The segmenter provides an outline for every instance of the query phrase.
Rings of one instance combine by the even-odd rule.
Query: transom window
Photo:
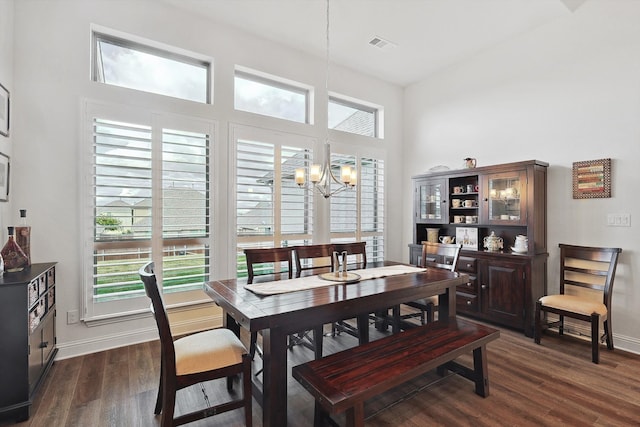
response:
[[[373,137],[379,137],[379,129],[379,109],[374,107],[370,107],[351,101],[339,98],[335,96],[330,96],[328,104],[328,128],[356,134]]]
[[[94,32],[93,47],[92,77],[94,81],[107,84],[204,103],[209,103],[210,63],[174,52],[168,46],[166,50],[110,35]]]
[[[309,113],[310,97],[310,89],[300,84],[295,84],[273,76],[267,76],[261,73],[253,73],[243,70],[235,69],[235,96],[234,101],[235,109],[301,123],[310,123]]]

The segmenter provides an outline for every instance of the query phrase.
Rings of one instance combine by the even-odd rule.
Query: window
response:
[[[311,149],[311,141],[306,141],[298,135],[289,135],[245,127],[234,127],[234,138],[236,145],[236,212],[238,253],[237,258],[237,273],[240,278],[246,275],[246,265],[243,252],[245,248],[273,247],[301,245],[311,241],[313,230],[313,191],[309,188],[296,186],[294,177],[296,168],[307,168],[312,162]]]
[[[331,166],[336,168],[335,173],[339,173],[339,166],[345,165],[356,166],[358,171],[358,184],[355,190],[346,190],[334,195],[330,198],[331,204],[330,211],[331,241],[335,243],[340,242],[366,241],[367,260],[372,261],[384,261],[384,160],[367,157],[360,157],[356,165],[356,156],[331,153]]]
[[[210,63],[177,53],[173,53],[178,49],[163,49],[100,33],[94,33],[92,76],[94,81],[127,88],[204,103],[209,103]]]
[[[239,70],[235,70],[235,109],[268,116],[303,123],[310,123],[309,117],[310,93],[309,89],[300,84],[296,84],[271,76],[266,76]]]
[[[144,309],[149,305],[138,272],[139,267],[151,260],[155,262],[157,274],[165,294],[201,292],[202,283],[209,279],[210,269],[211,219],[210,209],[211,139],[213,124],[142,112],[128,113],[126,107],[90,106],[86,107],[89,130],[87,144],[91,146],[91,170],[86,173],[87,190],[91,206],[88,216],[86,238],[88,250],[85,255],[86,317],[93,318]],[[173,300],[186,299],[176,296]]]
[[[356,134],[373,137],[378,137],[378,123],[379,109],[374,107],[370,107],[346,100],[338,98],[334,96],[330,96],[328,106],[328,124],[329,128]]]

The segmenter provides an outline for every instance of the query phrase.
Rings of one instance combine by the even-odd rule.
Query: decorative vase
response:
[[[27,225],[26,214],[26,209],[20,209],[20,225],[15,228],[15,239],[17,244],[23,251],[27,257],[28,261],[26,266],[31,266],[30,243],[30,239],[31,227]]]
[[[0,252],[0,254],[4,260],[5,268],[6,272],[13,272],[22,271],[29,263],[28,257],[16,242],[14,235],[14,227],[10,226],[8,229],[8,240]]]

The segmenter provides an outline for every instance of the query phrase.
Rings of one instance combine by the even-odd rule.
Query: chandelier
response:
[[[329,127],[327,122],[327,133],[324,145],[324,162],[321,164],[312,164],[309,169],[309,180],[313,186],[324,198],[328,198],[347,189],[353,189],[357,184],[357,173],[356,168],[346,165],[336,165],[335,169],[340,169],[339,179],[334,173],[330,162],[331,158],[331,153],[329,139]],[[326,60],[325,91],[327,95],[327,102],[329,98],[329,91],[328,87],[329,77],[330,37],[330,25],[329,0],[326,0]],[[303,187],[306,181],[305,172],[305,168],[297,168],[295,171],[295,181],[298,186]],[[332,183],[334,187],[332,190]]]

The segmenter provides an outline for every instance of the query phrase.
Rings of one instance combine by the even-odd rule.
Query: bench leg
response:
[[[483,345],[473,350],[473,354],[475,377],[475,393],[483,397],[489,397],[489,384],[486,351],[486,345]]]
[[[346,412],[346,427],[364,427],[364,402],[360,402],[353,406],[355,407],[349,408]]]

